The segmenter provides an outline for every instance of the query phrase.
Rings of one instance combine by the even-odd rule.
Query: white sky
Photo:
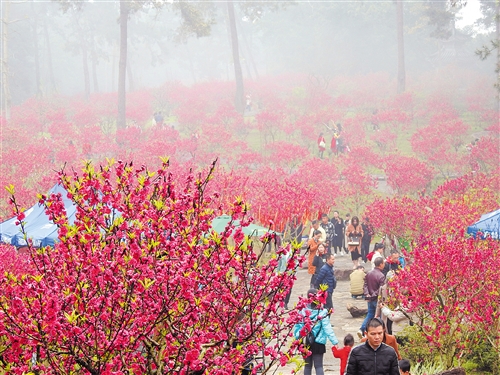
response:
[[[457,14],[463,18],[461,20],[457,20],[456,23],[457,28],[462,28],[471,25],[481,16],[479,0],[467,0],[466,6],[461,9]]]

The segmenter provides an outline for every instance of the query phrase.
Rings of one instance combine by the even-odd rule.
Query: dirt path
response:
[[[358,341],[356,334],[361,325],[363,318],[353,318],[346,308],[346,304],[350,303],[360,308],[366,308],[366,302],[363,300],[352,299],[349,290],[349,280],[338,280],[336,289],[333,295],[334,312],[331,317],[331,321],[336,335],[339,341],[339,347],[343,347],[343,338],[347,333],[351,333],[355,338],[357,345]],[[307,272],[307,269],[302,269],[298,271],[297,280],[292,291],[290,303],[290,307],[297,302],[299,296],[305,296],[309,287],[310,276]],[[331,345],[329,341],[326,345],[327,351],[324,357],[324,366],[325,374],[340,374],[340,360],[333,357],[331,350]],[[341,270],[348,270],[352,269],[352,262],[349,256],[336,256],[335,268]],[[278,370],[276,374],[292,374],[292,370],[295,369],[295,365],[289,365]],[[364,265],[367,271],[371,270],[371,265],[368,263]]]

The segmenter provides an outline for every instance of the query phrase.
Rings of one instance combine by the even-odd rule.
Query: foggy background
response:
[[[270,75],[296,73],[325,77],[358,75],[381,72],[395,78],[397,74],[396,4],[392,1],[308,2],[248,2],[235,2],[241,64],[245,80]],[[19,104],[31,97],[44,97],[53,94],[69,95],[98,92],[116,92],[118,83],[119,39],[119,2],[96,1],[90,2],[60,1],[48,2],[20,2],[2,1],[2,73],[8,75],[13,106]],[[128,31],[127,91],[160,86],[167,81],[177,81],[187,84],[218,80],[233,81],[234,77],[226,2],[194,2],[208,23],[201,26],[207,36],[197,37],[188,29],[190,17],[168,2],[135,2],[139,7],[129,18]],[[476,49],[489,43],[494,31],[487,18],[478,20],[477,26],[458,29],[456,25],[460,3],[453,7],[446,1],[404,2],[405,65],[408,85],[412,85],[412,79],[426,72],[447,74],[446,66],[483,73],[494,84],[494,58],[481,61],[475,54]],[[484,8],[495,3],[482,2]],[[480,27],[484,33],[477,33]]]

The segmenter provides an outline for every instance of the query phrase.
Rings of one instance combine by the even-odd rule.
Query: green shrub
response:
[[[414,364],[412,362],[411,369],[411,374],[414,375],[433,375],[446,370],[444,366],[439,362],[433,361],[431,362],[422,362]]]
[[[399,350],[403,358],[409,359],[411,363],[424,363],[429,360],[433,361],[435,356],[431,351],[431,349],[427,340],[417,326],[406,326],[398,335],[398,341],[400,344]]]
[[[488,341],[484,340],[478,343],[478,344],[471,348],[471,352],[467,354],[465,358],[466,362],[463,367],[468,371],[473,370],[477,370],[477,372],[483,374],[487,372],[494,374],[500,374],[500,370],[499,355]]]

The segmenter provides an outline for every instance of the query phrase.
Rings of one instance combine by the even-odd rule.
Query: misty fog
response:
[[[327,77],[382,72],[396,78],[398,66],[398,48],[396,30],[396,5],[392,2],[357,1],[345,2],[258,2],[236,2],[236,15],[242,71],[245,79],[293,72]],[[93,1],[14,2],[2,1],[3,44],[8,60],[1,68],[8,76],[13,106],[33,96],[47,96],[54,93],[70,95],[85,93],[85,74],[91,92],[110,92],[118,89],[119,37],[119,2]],[[231,81],[235,78],[225,3],[205,1],[197,4],[207,25],[206,36],[195,36],[190,21],[173,3],[136,1],[137,9],[131,12],[128,25],[127,91],[157,87],[168,81],[178,81],[188,84],[216,80]],[[447,2],[404,2],[404,56],[408,81],[424,72],[445,72],[448,65],[485,74],[494,83],[494,58],[481,61],[474,52],[492,38],[487,34],[475,34],[472,28],[462,30],[455,28],[454,17],[460,7],[452,8]]]

